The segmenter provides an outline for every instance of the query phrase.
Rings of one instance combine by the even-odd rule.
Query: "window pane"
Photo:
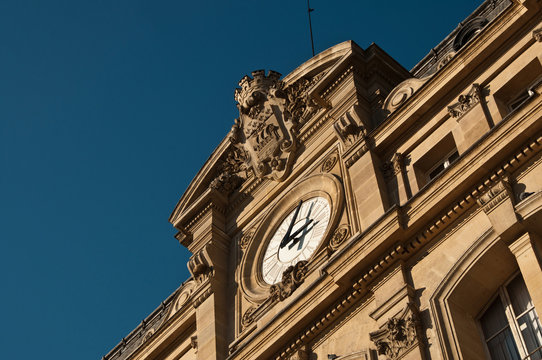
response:
[[[509,328],[499,334],[487,343],[488,348],[492,360],[521,360],[511,332]]]
[[[504,328],[508,326],[508,324],[505,313],[504,308],[501,301],[499,297],[495,300],[484,314],[481,319],[480,319],[484,335],[486,340],[490,338]]]
[[[507,286],[507,290],[510,298],[515,315],[518,316],[522,313],[529,309],[533,307],[533,305],[527,289],[522,277],[519,275]]]
[[[533,309],[518,319],[518,324],[523,338],[529,354],[542,345],[542,339],[541,326],[538,318],[536,314],[534,309]],[[541,359],[542,351],[538,351],[531,355],[531,359]]]

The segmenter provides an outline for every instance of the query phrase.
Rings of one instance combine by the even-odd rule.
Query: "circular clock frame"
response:
[[[319,243],[309,259],[309,262],[323,250],[327,244],[331,234],[337,225],[344,206],[344,194],[342,182],[334,174],[321,173],[307,177],[285,191],[284,195],[266,211],[267,215],[258,224],[251,243],[244,252],[239,273],[241,288],[248,299],[254,302],[263,302],[268,296],[271,285],[264,280],[262,269],[263,258],[271,240],[277,229],[288,215],[292,213],[298,205],[300,200],[306,201],[316,197],[324,198],[328,202],[330,210],[329,222]]]

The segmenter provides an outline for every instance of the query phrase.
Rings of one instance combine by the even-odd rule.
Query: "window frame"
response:
[[[484,351],[487,359],[491,359],[488,344],[489,338],[487,340],[483,331],[481,319],[497,298],[498,296],[504,308],[504,312],[514,341],[521,360],[529,360],[531,355],[540,350],[536,349],[532,353],[528,353],[527,347],[521,333],[517,319],[521,318],[525,314],[532,310],[534,310],[540,323],[540,318],[534,306],[531,308],[516,316],[514,312],[512,303],[507,290],[508,285],[519,276],[522,276],[520,271],[516,271],[510,278],[499,287],[496,293],[492,296],[488,302],[482,309],[475,319],[478,330],[483,343]],[[502,329],[491,337],[492,338],[502,331]]]

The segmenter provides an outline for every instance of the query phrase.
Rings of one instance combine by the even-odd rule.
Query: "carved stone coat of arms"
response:
[[[252,78],[248,76],[243,77],[239,83],[240,88],[236,89],[235,96],[240,115],[232,128],[230,139],[233,144],[244,152],[246,166],[252,170],[257,177],[265,177],[280,181],[284,180],[289,173],[294,160],[297,143],[295,135],[298,119],[292,113],[291,91],[286,90],[278,72],[270,71],[266,77],[264,70],[252,71]]]

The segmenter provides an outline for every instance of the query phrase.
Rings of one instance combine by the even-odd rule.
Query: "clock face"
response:
[[[262,272],[265,282],[272,285],[281,281],[283,272],[290,266],[295,264],[300,261],[309,259],[317,248],[324,236],[330,220],[331,210],[328,201],[322,197],[314,197],[307,200],[299,202],[297,207],[289,214],[285,217],[273,235],[265,252],[262,264]]]

